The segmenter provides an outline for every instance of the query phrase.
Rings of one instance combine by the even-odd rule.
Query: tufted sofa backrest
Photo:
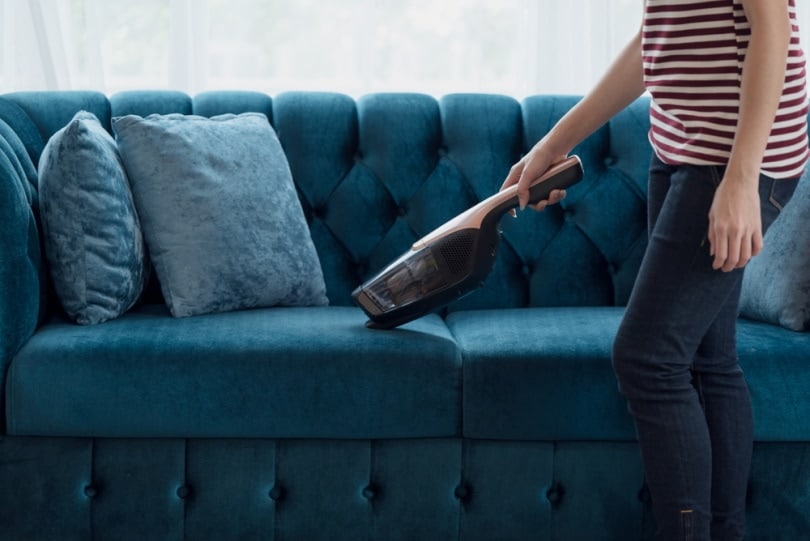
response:
[[[37,236],[36,163],[47,139],[81,109],[90,110],[109,130],[111,117],[127,114],[176,113],[206,115],[255,111],[266,114],[275,128],[286,152],[324,272],[331,304],[351,305],[350,291],[408,248],[415,240],[498,189],[511,166],[578,100],[573,96],[532,96],[521,102],[501,95],[452,94],[439,99],[419,94],[373,94],[356,99],[335,93],[293,92],[271,97],[260,93],[236,91],[208,92],[193,97],[174,91],[128,91],[109,97],[93,92],[27,92],[0,96],[0,141],[3,194],[9,194],[2,208],[15,208],[15,236],[7,233],[4,242],[18,242],[18,251],[25,245],[32,285],[44,299],[45,283]],[[646,170],[649,159],[647,101],[641,98],[573,151],[582,158],[586,173],[584,181],[569,190],[566,201],[541,213],[522,212],[517,219],[504,217],[502,241],[495,268],[483,287],[451,306],[449,310],[534,306],[621,305],[627,300],[646,242]],[[29,327],[42,317],[41,304],[29,304]],[[2,319],[11,310],[4,292]]]

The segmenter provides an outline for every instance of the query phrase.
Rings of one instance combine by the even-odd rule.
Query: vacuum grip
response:
[[[580,181],[585,173],[582,168],[582,163],[578,156],[571,156],[553,165],[529,186],[529,204],[533,205],[547,199],[553,190],[562,190],[571,186]],[[517,184],[513,184],[491,198],[495,206],[491,210],[492,215],[499,215],[520,205],[517,193]]]
[[[559,163],[564,168],[558,169],[554,165],[546,174],[542,176],[533,184],[529,187],[529,204],[535,204],[547,199],[552,191],[556,189],[565,189],[580,181],[583,175],[583,171],[580,160],[574,157]]]
[[[529,204],[533,205],[547,199],[552,191],[556,189],[566,189],[581,180],[584,174],[583,168],[580,159],[576,156],[571,156],[553,165],[530,185],[529,192]],[[492,214],[500,214],[518,206],[519,200],[517,193],[517,185],[513,185],[500,193],[501,200]]]

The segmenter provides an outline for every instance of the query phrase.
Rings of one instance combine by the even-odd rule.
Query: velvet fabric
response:
[[[740,364],[745,374],[751,396],[754,413],[754,435],[756,441],[805,441],[810,439],[810,402],[807,391],[810,387],[810,371],[808,365],[810,342],[810,332],[798,333],[773,324],[751,321],[739,320],[737,326],[737,350]]]
[[[446,321],[461,350],[464,369],[464,433],[465,437],[507,440],[631,440],[635,433],[625,402],[619,394],[610,359],[611,346],[622,314],[622,309],[611,307],[572,308],[560,307],[540,309],[511,309],[452,312]]]
[[[112,117],[128,115],[134,115],[144,117],[154,114],[159,115],[167,115],[172,114],[189,115],[193,114],[193,107],[192,98],[185,93],[174,91],[148,90],[139,90],[137,91],[124,91],[111,96],[109,100]]]
[[[650,158],[650,150],[642,145],[630,145],[626,142],[644,138],[649,127],[646,102],[640,99],[571,151],[581,157],[586,174],[582,181],[568,190],[565,201],[538,214],[530,210],[519,213],[517,220],[502,219],[503,234],[494,266],[483,287],[448,307],[449,311],[536,306],[584,306],[623,305],[629,296],[646,243],[646,166]],[[521,103],[521,114],[513,128],[522,137],[512,143],[514,155],[496,168],[480,171],[479,175],[489,181],[475,187],[476,201],[498,189],[511,164],[549,129],[576,103],[577,98],[560,96],[532,96]],[[447,124],[466,126],[457,134],[471,148],[479,148],[485,143],[473,139],[483,133],[496,140],[508,140],[505,130],[494,130],[492,124],[498,119],[513,118],[502,111],[490,112],[490,108],[475,109],[480,113],[453,116]],[[491,153],[499,156],[505,149],[492,147]],[[464,171],[466,179],[477,168],[469,167]],[[450,99],[442,104],[449,109]]]
[[[68,124],[51,137],[42,154],[39,165],[40,214],[43,226],[44,246],[56,293],[69,317],[81,324],[96,324],[119,316],[131,308],[140,298],[148,272],[146,251],[128,180],[114,140],[91,112],[79,111]]]
[[[646,137],[648,100],[641,98],[576,148],[587,173],[561,206],[502,220],[503,235],[495,268],[482,288],[440,312],[393,331],[372,331],[349,296],[354,287],[432,228],[497,189],[507,169],[576,102],[576,97],[532,96],[520,101],[504,96],[457,94],[437,99],[421,94],[375,94],[356,99],[335,93],[291,92],[272,97],[256,92],[212,92],[193,96],[171,91],[128,91],[109,97],[90,92],[17,93],[0,97],[0,171],[1,216],[0,301],[3,395],[9,427],[0,434],[0,534],[15,540],[172,539],[578,540],[651,539],[655,528],[635,437],[609,365],[609,347],[646,244],[646,178],[650,152]],[[80,110],[92,111],[107,129],[113,116],[164,114],[211,116],[252,112],[264,114],[278,134],[323,272],[332,306],[260,308],[174,319],[159,294],[117,319],[91,327],[72,324],[53,301],[41,253],[36,167],[46,141]],[[808,531],[810,431],[807,395],[809,335],[764,322],[739,320],[738,353],[753,397],[756,439],[748,498],[748,540],[798,540]]]
[[[0,229],[0,322],[0,392],[5,389],[6,372],[13,357],[34,332],[46,310],[46,280],[44,258],[41,251],[36,206],[37,199],[36,172],[24,143],[17,135],[17,129],[32,141],[37,141],[37,136],[30,121],[18,106],[0,97],[0,213],[3,223]],[[0,431],[5,429],[5,401],[0,399]]]
[[[430,439],[380,440],[170,439],[0,438],[0,471],[5,482],[0,485],[0,524],[19,539],[30,541],[83,541],[93,538],[139,541],[145,539],[204,541],[212,539],[252,539],[266,541],[357,539],[486,541],[530,539],[556,541],[652,539],[653,523],[637,448],[634,442],[498,442],[482,440]],[[756,443],[749,498],[749,540],[799,540],[810,530],[807,487],[810,482],[810,446],[806,443]],[[30,512],[47,507],[44,515]]]
[[[36,164],[45,144],[37,126],[15,99],[22,97],[18,94],[8,94],[0,97],[0,117],[3,121],[3,135],[7,143],[15,148],[21,163],[28,162],[28,171],[27,175],[33,187],[36,187],[37,179]],[[28,159],[22,159],[23,154]]]
[[[740,314],[744,317],[776,324],[795,331],[806,330],[810,324],[810,249],[810,243],[805,236],[796,233],[800,231],[806,231],[810,225],[810,175],[806,175],[800,181],[790,201],[765,235],[763,251],[750,261],[745,271],[740,302]]]
[[[393,332],[377,333],[364,328],[365,318],[357,308],[339,307],[272,308],[176,319],[169,317],[165,307],[146,306],[94,328],[79,327],[56,317],[41,328],[19,353],[9,373],[8,424],[9,434],[118,437],[337,437],[360,438],[457,436],[460,424],[461,364],[456,344],[442,321],[436,316],[421,319]]]
[[[623,398],[617,394],[616,381],[611,364],[611,347],[623,310],[611,307],[560,308],[453,312],[447,318],[447,323],[462,352],[464,407],[464,436],[474,438],[532,440],[537,439],[622,441],[634,438],[635,432]],[[792,332],[777,326],[741,320],[738,324],[738,349],[741,365],[749,380],[755,417],[755,439],[767,441],[791,441],[795,438],[810,438],[810,403],[805,399],[806,389],[810,388],[810,374],[806,369],[810,334]],[[783,370],[794,375],[787,381],[783,376]]]
[[[176,114],[141,117],[130,115],[113,119],[113,129],[132,187],[151,257],[161,284],[163,296],[172,314],[177,317],[275,305],[296,306],[323,305],[328,303],[320,264],[301,210],[285,156],[273,129],[261,113],[245,113],[211,118]]]
[[[4,120],[0,120],[0,147],[3,151],[5,172],[10,179],[15,175],[19,182],[19,187],[24,193],[27,204],[35,210],[38,206],[38,173],[32,162],[24,144],[13,127]],[[2,105],[11,105],[0,101],[0,109],[7,109]]]
[[[350,294],[359,282],[372,276],[421,236],[498,189],[511,164],[577,101],[573,96],[532,96],[521,102],[505,96],[452,94],[438,100],[422,94],[374,94],[355,100],[345,95],[323,92],[286,92],[269,101],[260,94],[240,91],[203,93],[192,98],[172,92],[128,91],[110,97],[113,116],[179,113],[207,116],[230,112],[256,111],[270,118],[284,149],[321,264],[331,305],[352,305]],[[503,220],[504,236],[494,268],[484,287],[450,306],[450,310],[503,307],[605,304],[623,304],[627,299],[646,244],[646,169],[651,154],[648,145],[638,143],[648,131],[647,101],[642,98],[574,150],[582,156],[588,174],[585,181],[572,188],[564,204],[541,213],[523,212],[517,220]],[[391,125],[397,125],[397,137],[391,137]],[[352,214],[342,211],[349,206],[358,210]]]
[[[355,100],[337,94],[290,92],[274,99],[273,117],[299,190],[325,273],[331,303],[349,304],[352,289],[404,252],[414,241],[470,206],[497,191],[511,164],[577,101],[574,97],[533,97],[521,103],[509,97],[454,94],[437,100],[421,94],[376,94]],[[517,220],[502,220],[503,237],[493,271],[482,288],[450,306],[448,310],[561,305],[622,304],[627,300],[646,242],[645,175],[650,152],[645,146],[625,143],[646,137],[648,126],[646,102],[641,100],[619,115],[611,128],[607,127],[573,151],[585,158],[586,180],[570,190],[566,202],[543,213],[523,212]],[[347,206],[358,209],[355,214],[342,211]],[[391,136],[393,124],[397,124],[397,137]]]
[[[267,117],[271,124],[274,124],[273,113],[273,100],[267,95],[259,92],[233,90],[229,91],[211,91],[200,93],[193,98],[193,110],[195,115],[210,117],[231,113],[234,111],[259,113]]]

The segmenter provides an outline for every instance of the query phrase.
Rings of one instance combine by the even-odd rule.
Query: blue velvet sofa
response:
[[[171,91],[128,91],[108,97],[94,92],[25,92],[0,95],[0,405],[0,540],[464,540],[628,540],[652,538],[654,524],[632,422],[617,388],[610,362],[611,343],[646,245],[647,102],[641,98],[577,148],[587,174],[560,206],[503,219],[503,238],[494,270],[483,287],[445,309],[391,331],[368,330],[351,290],[433,228],[498,189],[509,168],[575,101],[575,97],[531,96],[520,102],[505,96],[457,94],[438,99],[418,94],[375,94],[356,99],[333,93],[293,92],[272,97],[255,92],[209,92],[193,96]],[[172,317],[154,290],[123,316],[94,326],[69,322],[58,305],[43,250],[37,191],[37,165],[47,140],[80,110],[93,112],[108,130],[115,116],[178,113],[206,116],[253,111],[266,114],[282,143],[322,267],[329,306],[263,308],[181,318]],[[749,493],[749,540],[810,539],[810,333],[790,331],[775,324],[741,319],[738,334],[739,354],[754,400],[756,441]]]

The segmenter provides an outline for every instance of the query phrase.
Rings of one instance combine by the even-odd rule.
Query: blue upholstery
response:
[[[606,540],[651,539],[654,523],[634,442],[530,442],[444,439],[410,440],[136,439],[43,438],[14,437],[0,440],[0,473],[3,477],[0,523],[18,539],[29,541],[82,541],[100,537],[123,541],[200,539],[313,540],[418,540],[459,539],[466,541],[519,540]],[[810,444],[798,443],[758,443],[755,447],[749,502],[749,540],[801,540],[806,535]]]
[[[113,129],[130,182],[151,258],[162,284],[163,296],[172,315],[180,317],[250,308],[277,306],[318,306],[328,304],[321,267],[296,192],[287,161],[276,134],[265,116],[259,113],[217,115],[211,118],[179,114],[117,117],[113,119]]]
[[[286,308],[242,311],[179,319],[169,317],[165,307],[148,306],[89,330],[56,318],[46,323],[20,351],[9,373],[8,424],[9,434],[110,437],[237,437],[386,438],[459,436],[461,367],[458,351],[445,325],[435,314],[386,334],[366,331],[361,311],[346,307]]]
[[[490,310],[454,312],[448,316],[447,323],[461,350],[464,369],[464,436],[474,438],[520,440],[581,440],[626,441],[634,438],[634,428],[623,399],[615,393],[615,379],[610,362],[611,345],[623,311],[617,307],[593,307],[573,310],[568,308]],[[810,386],[808,363],[810,334],[791,332],[777,326],[740,320],[738,331],[738,346],[741,365],[750,382],[755,419],[755,437],[762,441],[810,441],[810,404],[806,391]],[[786,372],[792,375],[789,381],[783,377]]]
[[[138,301],[142,293],[148,270],[146,251],[128,180],[115,141],[91,113],[80,111],[50,139],[40,158],[38,190],[40,197],[40,211],[45,251],[56,293],[66,313],[80,324],[95,324],[120,316]]]
[[[737,342],[739,359],[749,384],[755,416],[754,426],[756,439],[762,441],[810,441],[810,402],[807,391],[810,387],[810,372],[808,348],[810,348],[810,333],[797,333],[772,324],[741,320],[738,323]]]
[[[0,197],[0,207],[4,225],[0,229],[0,328],[0,394],[5,388],[5,378],[9,363],[20,347],[29,339],[46,312],[47,288],[43,250],[40,244],[36,187],[37,179],[36,170],[25,144],[40,150],[42,143],[27,115],[12,102],[0,97]],[[0,430],[5,426],[5,401],[0,399]]]
[[[514,440],[579,440],[626,441],[634,438],[634,428],[623,399],[616,391],[616,384],[610,360],[612,341],[621,319],[621,309],[613,307],[576,308],[545,308],[463,311],[451,313],[446,321],[461,350],[464,369],[464,436],[472,438]]]
[[[22,92],[6,94],[4,98],[17,105],[39,133],[41,140],[26,138],[25,143],[32,145],[27,149],[37,163],[40,155],[50,137],[67,124],[77,112],[84,110],[95,115],[106,129],[110,131],[111,108],[109,100],[102,93],[81,91],[68,91],[60,93],[59,99],[52,99],[52,94],[44,90],[34,92]],[[19,133],[27,133],[30,129],[26,127]]]
[[[633,428],[610,367],[610,345],[646,245],[646,171],[650,156],[646,99],[640,99],[577,147],[587,174],[560,206],[503,220],[503,237],[495,267],[483,287],[448,308],[390,332],[365,329],[363,313],[351,303],[350,291],[431,229],[498,189],[510,166],[576,102],[575,96],[533,96],[520,101],[505,96],[457,94],[437,99],[421,94],[374,94],[355,99],[335,93],[290,92],[274,96],[244,91],[208,92],[193,97],[176,91],[132,91],[108,97],[94,92],[25,92],[0,96],[0,338],[0,403],[5,408],[0,436],[0,537],[30,541],[58,539],[463,540],[605,540],[650,539],[655,528]],[[71,324],[55,302],[42,253],[36,173],[45,142],[81,109],[92,111],[109,131],[113,116],[181,113],[208,116],[254,112],[265,114],[278,134],[323,272],[331,306],[266,308],[172,319],[153,279],[139,305],[120,318],[89,328]],[[810,335],[765,322],[740,321],[738,351],[753,397],[756,440],[748,501],[749,539],[796,540],[810,532],[810,370]]]

